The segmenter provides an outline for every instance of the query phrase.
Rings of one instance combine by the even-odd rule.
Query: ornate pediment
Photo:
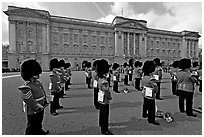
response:
[[[140,23],[136,21],[126,21],[124,22],[118,23],[114,26],[120,27],[124,27],[126,28],[137,29],[148,30],[148,28]]]
[[[16,9],[4,11],[5,14],[9,16],[17,16],[30,17],[35,18],[48,19],[49,17],[38,12],[37,11],[37,10],[26,8],[20,8]]]

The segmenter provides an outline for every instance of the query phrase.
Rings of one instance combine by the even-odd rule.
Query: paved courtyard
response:
[[[117,94],[111,91],[113,99],[110,105],[110,130],[116,135],[202,135],[202,114],[195,112],[198,116],[196,117],[189,117],[184,114],[179,113],[178,108],[178,97],[172,95],[171,90],[170,75],[167,73],[163,73],[163,80],[161,86],[161,95],[164,100],[156,101],[156,104],[160,110],[171,113],[174,119],[174,123],[167,123],[162,119],[157,118],[157,121],[161,124],[158,126],[147,124],[147,119],[143,119],[141,116],[142,105],[143,101],[141,93],[130,86],[130,93],[123,93]],[[100,135],[100,130],[98,126],[98,111],[93,106],[93,89],[88,89],[85,82],[84,72],[80,71],[73,71],[71,90],[66,92],[67,96],[59,101],[65,108],[58,110],[59,116],[53,116],[49,114],[49,105],[45,110],[45,114],[43,124],[45,130],[49,129],[52,135]],[[19,72],[14,74],[2,74],[2,135],[23,135],[26,127],[26,115],[22,111],[22,102],[20,92],[17,88],[24,82],[19,75]],[[45,72],[40,76],[40,80],[43,84],[47,94],[50,94],[48,90],[49,76],[49,72]],[[197,87],[194,96],[194,107],[202,107],[202,93],[198,92]],[[121,90],[125,87],[121,81],[119,88]],[[17,75],[13,77],[9,77],[9,75]]]

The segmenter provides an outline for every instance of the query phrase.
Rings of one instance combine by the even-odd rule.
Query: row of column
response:
[[[124,34],[125,32],[120,31],[116,31],[115,36],[115,55],[118,56],[122,56],[120,55],[124,56],[125,52],[124,54]],[[128,50],[127,54],[129,54],[126,56],[130,56],[130,34],[132,33],[128,32],[127,33],[127,52]],[[134,52],[132,53],[134,53],[133,57],[136,53],[136,36],[137,34],[132,32],[133,36],[133,48]],[[138,43],[139,45],[139,40]]]

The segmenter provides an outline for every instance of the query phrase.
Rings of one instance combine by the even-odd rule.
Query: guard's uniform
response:
[[[124,84],[127,85],[128,85],[128,76],[129,72],[128,67],[125,67],[124,70],[124,78],[125,76],[124,80]]]
[[[86,76],[88,87],[89,88],[91,88],[91,84],[92,74],[91,67],[89,67],[88,69],[87,67],[85,74],[86,72]]]
[[[98,82],[99,90],[100,92],[101,90],[104,94],[104,97],[103,102],[99,102],[100,104],[99,120],[99,125],[101,128],[102,133],[104,131],[108,131],[109,119],[109,105],[111,98],[112,100],[111,94],[109,90],[109,85],[107,80],[105,79],[107,78],[99,78]]]
[[[129,81],[132,81],[133,71],[133,67],[130,66],[129,69]]]
[[[57,72],[52,71],[50,75],[50,79],[52,84],[51,89],[51,94],[54,95],[53,101],[51,102],[50,111],[51,114],[56,113],[56,108],[57,110],[60,106],[59,104],[60,92],[62,88],[61,87],[60,81],[60,77],[57,73]]]
[[[160,88],[162,76],[162,67],[160,66],[158,66],[155,68],[155,72],[154,70],[153,74],[155,77],[158,89],[158,91],[156,95],[156,99],[161,99],[160,96]]]
[[[135,87],[138,91],[139,90],[141,89],[140,86],[140,82],[142,75],[142,71],[140,67],[136,67],[134,71]]]
[[[94,70],[93,72],[92,76],[93,75],[92,79],[92,83],[94,94],[93,92],[94,96],[93,94],[94,97],[93,102],[95,108],[98,109],[99,109],[98,96],[99,87],[98,86],[98,81],[99,79],[96,72]]]
[[[64,68],[60,68],[60,74],[61,72],[60,76],[60,80],[61,88],[62,88],[60,92],[60,97],[64,97],[62,96],[66,93],[64,93],[65,89],[65,83],[67,79],[66,76]]]
[[[26,130],[25,134],[28,135],[40,135],[44,134],[44,131],[42,129],[42,124],[44,113],[44,109],[42,109],[38,106],[40,105],[44,107],[46,107],[47,106],[46,95],[41,82],[37,81],[35,82],[26,81],[23,85],[18,88],[21,92],[22,93],[23,105],[24,110],[27,114],[27,117],[28,121]]]
[[[117,93],[119,93],[118,88],[119,76],[119,74],[120,76],[119,71],[115,70],[113,72],[113,79],[112,77],[113,83],[113,91]]]
[[[177,79],[176,75],[179,70],[178,68],[174,68],[172,67],[170,71],[171,78],[172,86],[172,91],[173,95],[178,95],[177,92]]]
[[[65,90],[69,90],[70,89],[71,81],[70,83],[71,79],[71,74],[72,76],[71,71],[71,70],[72,69],[68,68],[66,69],[65,70],[65,74],[67,81],[66,79],[65,86]]]
[[[191,76],[192,75],[190,71],[188,70],[180,70],[176,75],[176,76],[178,80],[178,85],[177,83],[178,88],[179,100],[179,108],[180,112],[184,113],[184,100],[186,100],[186,111],[187,115],[193,115],[192,109],[193,103],[194,86],[194,85],[196,82],[197,81],[196,78]]]
[[[198,71],[198,75],[199,77],[198,76],[199,86],[199,91],[202,92],[202,69],[199,69]]]
[[[143,104],[143,109],[142,116],[145,117],[143,118],[148,117],[148,122],[151,123],[155,123],[155,103],[156,93],[158,92],[158,88],[154,78],[153,76],[143,76],[142,82],[143,92],[144,101]],[[149,94],[147,95],[145,90],[147,89],[148,88],[152,89],[151,94]]]

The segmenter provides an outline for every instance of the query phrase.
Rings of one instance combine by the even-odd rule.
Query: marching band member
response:
[[[68,61],[66,64],[65,62],[65,74],[67,78],[66,82],[65,83],[65,91],[68,91],[70,89],[71,81],[71,75],[72,77],[71,68],[70,70],[71,65]]]
[[[53,59],[51,59],[50,64],[50,72],[51,70],[50,77],[50,81],[51,81],[50,85],[51,95],[53,95],[54,96],[52,101],[51,102],[50,109],[50,113],[54,116],[58,115],[59,114],[55,111],[58,109],[64,108],[62,107],[64,106],[60,106],[59,103],[60,93],[62,89],[60,82],[60,75],[58,74],[59,64],[58,60],[55,58]]]
[[[148,117],[148,123],[156,125],[160,125],[159,123],[155,121],[155,102],[156,94],[158,91],[158,89],[155,78],[154,77],[152,74],[155,70],[156,66],[154,62],[152,61],[147,60],[144,64],[144,65],[142,69],[144,75],[142,79],[142,85],[143,91],[142,89],[144,99],[143,106],[142,117],[144,118]]]
[[[142,69],[141,71],[142,62],[138,61],[136,61],[134,65],[135,66],[134,73],[135,85],[135,89],[139,90],[140,91],[141,90],[140,85],[140,81],[142,77]]]
[[[44,110],[45,108],[48,104],[46,99],[46,95],[42,84],[39,80],[38,82],[39,76],[40,73],[41,75],[42,71],[40,64],[35,60],[31,59],[23,62],[21,66],[21,76],[25,82],[25,83],[17,89],[21,90],[24,107],[25,108],[24,110],[27,114],[27,127],[25,133],[27,135],[45,135],[49,133],[49,131],[44,131],[42,128],[42,123],[44,115]]]
[[[60,80],[61,88],[62,88],[60,92],[60,97],[62,98],[65,94],[65,83],[67,79],[65,73],[65,68],[64,70],[65,62],[63,59],[59,61],[59,67],[60,69],[59,70],[61,74],[60,75]]]
[[[98,95],[98,102],[100,103],[99,120],[99,125],[101,128],[101,133],[107,135],[112,135],[113,133],[108,129],[109,123],[109,105],[111,98],[112,100],[111,94],[109,90],[109,86],[108,82],[106,78],[106,76],[109,71],[109,67],[110,67],[107,61],[102,59],[97,64],[96,71],[99,78],[98,83],[99,90]]]
[[[160,63],[160,59],[159,58],[155,58],[153,61],[155,62],[156,66],[155,71],[153,73],[154,77],[155,77],[158,88],[158,91],[156,95],[156,99],[160,100],[164,100],[161,98],[160,97],[160,88],[162,76],[162,66],[161,68],[162,64]]]
[[[174,61],[172,65],[171,70],[169,72],[171,76],[172,87],[172,91],[173,95],[177,95],[177,80],[176,75],[179,70],[179,61]]]
[[[118,70],[119,66],[119,64],[118,63],[114,63],[112,68],[113,70],[113,74],[112,78],[113,82],[113,91],[117,93],[120,93],[118,90],[119,74],[120,75]]]
[[[195,113],[194,115],[192,109],[193,103],[194,85],[197,82],[196,77],[190,70],[191,66],[191,60],[186,58],[184,58],[180,60],[179,64],[179,68],[181,69],[176,75],[177,79],[178,79],[177,83],[178,87],[179,101],[179,109],[181,113],[183,113],[185,112],[184,107],[184,102],[186,99],[186,113],[189,117],[190,116],[196,117]]]

